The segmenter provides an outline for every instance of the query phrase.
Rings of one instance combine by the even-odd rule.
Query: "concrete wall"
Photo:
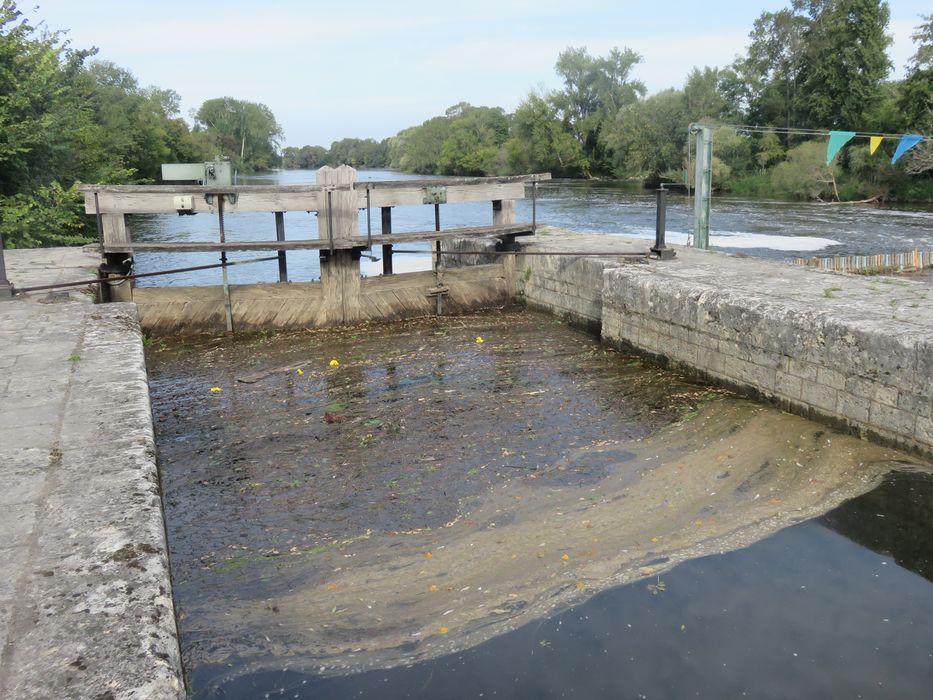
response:
[[[899,332],[896,321],[847,317],[798,300],[782,298],[770,300],[710,285],[655,276],[646,270],[632,268],[605,271],[602,337],[612,343],[621,343],[658,356],[741,390],[748,390],[810,416],[830,420],[852,430],[888,443],[929,454],[933,453],[933,383],[933,344],[908,332]]]
[[[556,314],[599,332],[605,342],[642,352],[736,390],[774,401],[791,410],[885,443],[933,457],[933,304],[926,300],[926,287],[910,281],[833,275],[779,263],[680,248],[675,261],[628,264],[626,258],[531,255],[516,257],[516,293],[530,306]],[[526,247],[527,252],[607,250],[612,239],[559,232],[553,239],[538,239]],[[463,240],[458,249],[479,250],[481,243]],[[634,244],[619,238],[619,246]]]

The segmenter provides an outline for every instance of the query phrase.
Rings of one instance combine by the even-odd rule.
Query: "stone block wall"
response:
[[[657,275],[634,267],[606,269],[602,298],[602,337],[608,342],[628,346],[658,356],[727,385],[771,399],[803,414],[825,419],[859,433],[929,455],[933,453],[933,344],[912,332],[898,332],[896,324],[875,319],[843,316],[789,299],[770,300],[694,282]]]

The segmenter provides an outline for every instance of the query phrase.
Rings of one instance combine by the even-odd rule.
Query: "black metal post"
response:
[[[383,275],[389,275],[393,274],[393,259],[392,261],[393,247],[391,244],[382,244]],[[391,235],[392,231],[392,226],[391,207],[386,206],[381,208],[381,231],[382,235]]]
[[[288,283],[287,271],[286,250],[277,251],[279,275],[279,283]],[[285,238],[284,212],[275,212],[276,236],[276,240],[284,242]]]
[[[655,246],[650,249],[652,253],[656,254],[660,260],[668,260],[674,258],[676,254],[674,250],[667,248],[665,243],[666,225],[666,199],[667,191],[662,187],[656,190],[656,235]]]
[[[2,233],[0,233],[0,300],[5,300],[12,299],[15,293],[13,285],[7,278],[4,256],[4,249],[2,237]]]

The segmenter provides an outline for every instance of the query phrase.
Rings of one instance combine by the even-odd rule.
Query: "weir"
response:
[[[122,696],[179,697],[183,695],[159,491],[153,481],[155,464],[140,325],[154,333],[223,332],[228,318],[235,330],[355,325],[367,321],[437,314],[465,311],[515,302],[565,318],[598,334],[603,343],[637,351],[672,366],[881,443],[933,458],[933,308],[927,296],[929,287],[905,278],[838,275],[802,267],[678,247],[675,259],[649,259],[645,241],[606,235],[586,235],[515,221],[512,201],[524,196],[527,179],[448,181],[444,193],[423,182],[356,184],[350,181],[287,189],[87,188],[88,209],[100,218],[107,275],[118,277],[126,256],[148,249],[269,250],[277,253],[304,248],[322,252],[321,283],[132,289],[134,305],[0,303],[0,326],[17,352],[0,357],[3,464],[15,464],[14,486],[2,504],[17,517],[5,558],[15,570],[14,586],[3,594],[13,613],[0,621],[5,644],[0,671],[0,689],[38,698],[47,687],[64,696]],[[174,245],[133,243],[129,237],[126,214],[177,210],[175,197],[191,197],[190,210],[220,217],[221,211],[317,211],[323,234],[318,240],[232,241]],[[448,201],[492,201],[493,225],[476,229],[389,234],[393,204],[437,205],[443,193]],[[360,279],[359,256],[375,246],[441,240],[433,271]],[[36,257],[7,251],[9,278],[20,289],[36,282]],[[359,212],[380,209],[382,236],[359,235]],[[473,535],[461,542],[450,533],[450,548],[460,545],[469,570],[479,572],[487,559],[474,559]],[[619,530],[614,508],[602,508],[592,522],[609,536]],[[411,571],[424,565],[429,539],[405,548]],[[338,611],[339,595],[329,588],[313,604]],[[649,460],[668,449],[662,443],[640,447],[639,459]],[[505,529],[497,507],[507,502],[487,504],[487,522]],[[498,551],[497,532],[490,526],[481,531],[489,552]],[[47,411],[51,415],[34,434],[23,432],[23,426]],[[675,470],[660,481],[668,489],[678,489],[684,475]],[[539,535],[538,523],[530,519],[522,526],[527,537]],[[854,485],[861,477],[857,460],[846,476]],[[656,495],[659,528],[669,518]],[[745,532],[731,546],[747,545],[754,535]],[[782,526],[802,515],[781,511]],[[699,554],[687,546],[670,560]],[[98,479],[81,477],[105,464]],[[503,571],[515,565],[501,553]],[[585,551],[586,530],[577,545]]]
[[[514,202],[525,197],[526,183],[532,186],[533,197],[537,183],[551,178],[546,174],[493,178],[448,178],[442,180],[359,182],[353,167],[320,168],[315,186],[83,186],[86,211],[100,221],[101,250],[106,261],[100,272],[118,277],[129,271],[136,252],[221,252],[223,265],[228,251],[276,251],[280,267],[279,284],[228,285],[191,288],[113,286],[113,299],[137,302],[142,329],[153,334],[220,330],[320,327],[417,316],[439,311],[455,312],[503,302],[509,298],[511,264],[462,269],[447,275],[442,259],[435,256],[433,272],[393,274],[393,247],[401,243],[433,242],[436,247],[453,238],[498,238],[500,250],[514,245],[517,237],[533,235],[537,222],[516,222]],[[177,213],[182,214],[212,214],[218,218],[217,241],[174,243],[140,243],[131,241],[128,214]],[[224,216],[242,212],[267,212],[275,215],[276,240],[233,241],[224,237]],[[441,206],[480,201],[491,202],[491,225],[441,230]],[[433,231],[393,232],[392,207],[403,205],[433,205],[436,225]],[[281,284],[287,280],[287,251],[319,250],[321,265],[321,282]],[[287,241],[282,213],[290,211],[317,213],[318,238]],[[360,257],[379,245],[383,259],[383,277],[360,279]],[[379,212],[382,235],[372,235],[372,217]],[[365,211],[367,228],[364,236],[360,231],[360,211]]]

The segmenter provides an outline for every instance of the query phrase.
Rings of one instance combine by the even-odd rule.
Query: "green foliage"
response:
[[[195,114],[196,127],[204,130],[216,155],[228,156],[239,171],[250,171],[269,169],[278,162],[278,149],[283,133],[272,112],[266,105],[228,97],[206,100]]]
[[[589,162],[584,153],[582,145],[567,131],[558,116],[552,100],[546,96],[532,92],[522,101],[512,118],[512,138],[505,144],[510,171],[515,173],[548,172],[560,177],[580,177],[589,171]]]
[[[831,167],[826,165],[826,147],[824,142],[808,141],[793,148],[787,152],[787,160],[779,164],[772,172],[771,179],[773,190],[780,195],[808,199],[835,199],[835,183],[840,167],[834,163]]]
[[[324,159],[328,162],[336,165],[345,164],[355,167],[368,168],[384,167],[388,161],[388,140],[378,142],[372,139],[345,138],[332,144]]]
[[[680,169],[684,166],[688,121],[685,109],[684,92],[677,90],[665,90],[620,110],[604,137],[606,145],[613,153],[613,162],[616,174],[623,177],[656,178],[667,171]]]
[[[882,0],[794,0],[794,10],[808,19],[802,33],[803,47],[802,63],[799,76],[800,96],[804,125],[822,128],[867,128],[866,117],[880,99],[880,87],[891,66],[886,51],[892,40],[886,33],[890,12],[887,3]]]
[[[0,229],[5,247],[10,248],[81,245],[95,240],[95,235],[88,230],[87,221],[88,217],[84,214],[83,199],[76,191],[74,185],[66,190],[57,181],[39,187],[31,193],[20,193],[9,196],[0,196]]]

